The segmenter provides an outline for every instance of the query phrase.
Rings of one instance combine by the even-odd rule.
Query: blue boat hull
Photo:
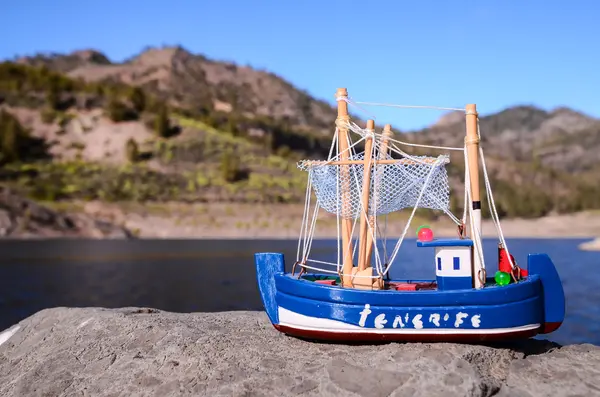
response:
[[[542,333],[548,333],[558,329],[564,320],[565,300],[561,282],[553,263],[546,254],[531,254],[528,258],[528,276],[519,282],[503,286],[489,286],[482,289],[406,291],[386,290],[375,291],[343,288],[314,282],[285,273],[285,261],[282,253],[256,253],[255,257],[258,286],[267,315],[275,328],[287,334],[304,338],[341,341],[453,341],[469,342],[495,341],[529,337]]]

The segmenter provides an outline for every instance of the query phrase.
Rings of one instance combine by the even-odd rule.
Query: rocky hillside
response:
[[[327,103],[316,99],[272,73],[208,59],[179,47],[148,49],[122,63],[115,63],[97,51],[87,50],[66,54],[40,54],[0,64],[0,132],[3,136],[0,162],[5,166],[2,181],[32,197],[48,200],[93,199],[115,201],[173,201],[298,202],[302,200],[306,176],[295,168],[295,162],[302,157],[324,156],[328,152],[336,109]],[[564,108],[548,111],[529,106],[518,106],[481,118],[482,138],[499,209],[503,216],[540,216],[553,211],[567,212],[600,207],[600,159],[596,154],[600,148],[600,120]],[[429,128],[411,133],[401,133],[401,139],[452,146],[463,145],[464,121],[461,115],[449,113]],[[454,156],[449,170],[455,192],[453,203],[454,210],[460,210],[463,170],[462,158]]]
[[[541,215],[553,210],[568,212],[581,209],[598,208],[600,203],[598,199],[600,176],[600,120],[567,108],[560,108],[548,111],[531,106],[516,106],[491,115],[480,117],[482,144],[487,160],[488,168],[495,190],[500,211],[507,215],[532,213]],[[453,113],[447,115],[430,127],[410,134],[414,141],[443,146],[459,146],[463,144],[465,125],[461,115]],[[455,165],[461,160],[456,157]]]
[[[92,50],[79,51],[68,55],[42,55],[20,58],[17,62],[28,65],[43,66],[66,74],[71,77],[93,82],[118,82],[138,86],[156,93],[168,100],[174,106],[201,111],[217,110],[227,113],[239,113],[250,117],[265,116],[286,122],[309,131],[329,133],[335,117],[330,105],[325,102],[314,99],[305,92],[295,87],[275,74],[229,63],[212,61],[201,55],[192,54],[181,47],[170,47],[166,48],[150,48],[122,63],[111,63],[105,55]]]
[[[492,115],[481,117],[480,124],[483,144],[487,154],[510,161],[529,162],[537,162],[543,166],[570,173],[579,173],[591,170],[600,164],[600,120],[566,108],[559,108],[549,112],[532,106],[517,106]],[[445,117],[431,127],[417,132],[419,139],[423,139],[435,144],[458,146],[463,145],[464,121],[460,114],[453,114]]]
[[[66,237],[107,238],[133,238],[134,234],[126,228],[104,221],[92,218],[81,214],[69,215],[48,208],[26,199],[6,188],[0,186],[0,237],[18,238],[29,237]]]

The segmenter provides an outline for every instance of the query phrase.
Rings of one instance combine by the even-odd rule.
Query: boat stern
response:
[[[555,331],[559,328],[564,320],[565,312],[565,296],[561,280],[554,264],[547,254],[530,254],[528,257],[528,273],[537,275],[540,277],[542,289],[544,316],[544,321],[541,327],[540,333],[545,334]]]
[[[279,324],[278,311],[278,306],[276,302],[276,291],[275,275],[284,273],[285,267],[285,261],[283,253],[255,253],[256,274],[259,292],[266,312],[270,320],[275,327]]]

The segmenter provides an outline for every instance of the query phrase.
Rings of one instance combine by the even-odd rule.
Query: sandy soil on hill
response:
[[[51,147],[49,151],[56,159],[71,160],[78,158],[89,161],[101,161],[106,163],[121,164],[126,160],[126,142],[130,139],[134,139],[142,148],[154,136],[141,121],[135,121],[115,123],[105,117],[102,109],[96,109],[89,111],[78,111],[69,113],[71,120],[62,127],[58,125],[58,118],[50,124],[42,122],[40,111],[16,107],[7,109],[14,114],[25,127],[31,130],[36,137],[42,138],[51,143]]]
[[[79,209],[89,214],[121,224],[136,231],[143,238],[255,238],[294,239],[298,237],[302,218],[303,206],[299,205],[199,204],[186,204],[176,203],[137,205],[120,205],[92,202],[79,205]],[[534,220],[516,219],[502,220],[501,224],[505,237],[566,238],[589,238],[600,236],[600,212],[583,212],[575,214],[550,216]],[[418,226],[424,224],[430,225],[438,237],[456,236],[457,230],[453,223],[446,221],[433,222],[420,219],[414,219],[406,236],[413,237]],[[322,238],[335,238],[337,233],[335,216],[322,212],[317,225],[315,236]],[[399,236],[403,231],[407,216],[392,216],[388,221],[387,229],[388,235]],[[483,224],[483,234],[487,237],[496,237],[496,230],[492,222],[485,220]]]

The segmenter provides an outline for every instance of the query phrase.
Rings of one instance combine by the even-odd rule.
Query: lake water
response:
[[[0,331],[42,309],[60,306],[77,307],[91,306],[113,308],[129,306],[151,307],[169,311],[182,312],[245,310],[264,310],[256,286],[253,256],[255,252],[275,251],[285,253],[289,268],[296,257],[296,241],[238,240],[136,240],[132,241],[88,240],[37,240],[19,241],[1,240],[0,245]],[[544,252],[550,255],[558,268],[567,298],[567,316],[562,326],[557,332],[543,337],[562,344],[585,343],[600,344],[600,253],[578,251],[577,246],[583,239],[558,240],[514,239],[507,242],[518,263],[525,265],[527,253]],[[415,278],[434,278],[433,249],[417,248],[414,240],[407,240],[404,244],[391,271],[392,277]],[[315,240],[312,251],[315,258],[334,260],[337,256],[334,241]],[[484,240],[487,267],[495,271],[497,267],[497,246],[495,240]]]

